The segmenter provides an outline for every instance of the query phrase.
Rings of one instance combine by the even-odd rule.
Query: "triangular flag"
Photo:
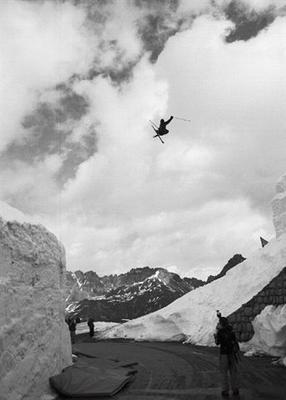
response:
[[[268,241],[261,237],[260,238],[260,239],[262,247],[266,246],[268,243]]]

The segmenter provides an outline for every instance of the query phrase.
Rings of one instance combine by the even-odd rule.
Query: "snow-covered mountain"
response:
[[[237,314],[235,321],[239,329],[243,329],[253,322],[252,317],[256,314],[255,321],[259,320],[259,324],[254,322],[254,343],[259,342],[262,348],[266,349],[266,345],[264,345],[265,335],[259,335],[257,330],[260,325],[271,329],[271,334],[266,332],[266,337],[271,337],[271,341],[267,345],[267,351],[275,348],[275,352],[286,356],[286,344],[285,333],[286,327],[285,308],[281,305],[286,303],[286,174],[279,182],[276,189],[277,193],[272,203],[276,233],[277,238],[270,241],[267,246],[259,249],[246,260],[227,271],[224,276],[183,296],[164,308],[155,312],[117,326],[105,333],[102,337],[109,338],[131,338],[137,340],[182,340],[203,345],[214,345],[213,334],[217,323],[216,310],[220,310],[224,316],[235,315],[236,311],[243,310]],[[280,319],[276,326],[262,322],[269,317],[269,311],[264,311],[269,305],[273,305],[275,310],[279,306],[278,317],[274,315],[273,320]],[[246,309],[243,305],[249,305]]]
[[[161,268],[156,268],[145,267],[141,268],[134,268],[124,274],[99,277],[95,272],[91,271],[84,273],[80,271],[67,274],[68,288],[67,305],[66,312],[71,315],[76,315],[85,320],[91,317],[98,321],[110,321],[117,322],[127,319],[132,319],[159,309],[166,306],[179,297],[192,290],[204,284],[204,282],[195,278],[182,278],[178,275]]]
[[[66,273],[66,312],[70,315],[76,315],[85,320],[91,317],[98,321],[106,321],[119,322],[124,319],[133,319],[157,310],[164,307],[183,295],[205,284],[224,276],[226,272],[246,259],[241,254],[235,254],[226,264],[218,274],[214,276],[209,276],[207,282],[194,278],[183,277],[182,279],[178,274],[172,273],[163,268],[152,268],[148,267],[136,268],[132,268],[129,272],[118,275],[109,275],[100,277],[93,271],[84,272],[80,271]]]

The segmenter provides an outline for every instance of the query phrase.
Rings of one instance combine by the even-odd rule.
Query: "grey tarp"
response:
[[[81,343],[73,345],[73,354],[81,356],[96,358],[98,358],[97,355],[98,348],[92,344],[88,343]],[[131,367],[137,364],[138,363],[133,361],[127,360],[119,360],[115,357],[113,358],[101,359],[105,364],[111,361],[110,365],[112,365],[115,367],[120,367],[118,366],[125,367]],[[116,362],[114,365],[114,361]]]
[[[105,359],[96,357],[92,350],[91,354],[87,354],[88,347],[87,345],[84,352],[87,356],[80,356],[73,365],[64,369],[62,373],[56,376],[50,377],[50,385],[60,394],[71,398],[75,398],[112,396],[122,389],[126,384],[133,380],[133,376],[137,371],[131,365],[131,363]]]

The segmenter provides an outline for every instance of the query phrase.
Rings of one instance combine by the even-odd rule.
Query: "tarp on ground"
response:
[[[81,356],[96,358],[98,358],[97,354],[98,350],[98,348],[89,343],[81,343],[73,345],[73,354]],[[131,360],[120,360],[115,357],[111,358],[101,359],[104,364],[108,364],[110,360],[110,366],[117,367],[121,366],[124,367],[130,367],[135,365],[139,363],[136,362]]]
[[[135,368],[121,366],[119,362],[109,360],[105,360],[101,358],[90,358],[80,356],[75,364],[63,370],[61,374],[51,377],[50,382],[51,386],[61,395],[72,398],[75,398],[112,396],[122,389],[125,385],[133,380],[133,375],[137,372]]]

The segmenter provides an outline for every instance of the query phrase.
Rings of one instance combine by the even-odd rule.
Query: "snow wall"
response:
[[[276,196],[273,198],[272,203],[273,217],[273,221],[276,233],[276,237],[279,238],[281,235],[286,233],[286,174],[281,177],[276,186]]]
[[[280,307],[282,305],[286,304],[286,268],[284,267],[282,271],[265,287],[255,296],[249,301],[243,304],[240,308],[230,315],[229,314],[228,318],[234,329],[239,340],[243,342],[250,340],[253,336],[254,332],[254,320],[268,306]]]
[[[227,272],[225,276],[193,291],[183,296],[164,308],[153,313],[115,327],[101,336],[105,338],[115,338],[120,337],[138,340],[185,340],[192,343],[203,345],[215,345],[213,336],[217,322],[216,312],[218,308],[225,317],[233,314],[260,293],[259,300],[261,306],[256,309],[256,316],[269,304],[284,304],[284,283],[279,277],[274,286],[272,281],[281,274],[284,280],[286,261],[286,174],[278,183],[276,189],[277,193],[272,202],[273,212],[273,219],[277,238],[269,242],[267,246],[259,249],[246,260]],[[245,314],[241,314],[243,318],[248,318],[247,313],[251,310],[245,309]],[[251,325],[251,320],[247,319],[248,322],[242,322]],[[262,290],[266,288],[270,289],[266,293]]]
[[[254,335],[250,341],[244,346],[246,350],[248,350],[249,355],[259,353],[266,353],[275,356],[280,356],[285,357],[286,353],[286,304],[278,306],[266,306],[263,310],[253,321]]]
[[[65,254],[63,248],[54,235],[50,233],[42,226],[16,222],[7,222],[0,218],[0,359],[0,400],[19,400],[24,398],[28,400],[41,399],[44,393],[49,393],[49,377],[60,372],[63,368],[71,363],[71,348],[69,332],[64,319],[64,290]]]

